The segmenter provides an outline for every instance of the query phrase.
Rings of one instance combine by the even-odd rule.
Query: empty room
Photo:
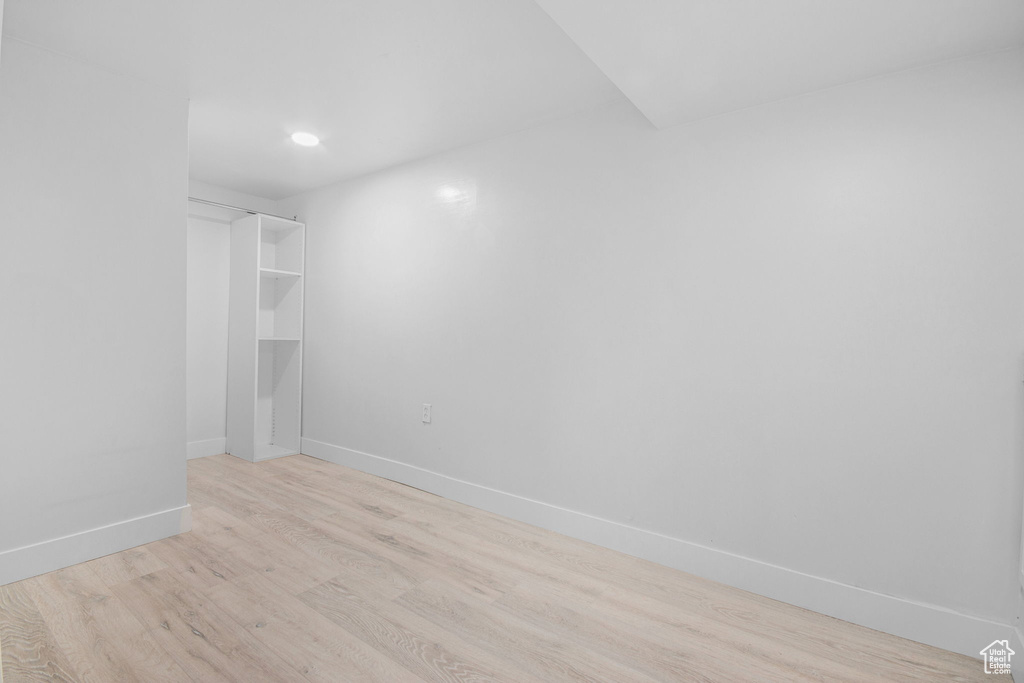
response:
[[[0,389],[0,673],[3,683],[26,681],[608,681],[1024,681],[1024,2],[1002,0],[0,0],[0,282],[4,298]]]

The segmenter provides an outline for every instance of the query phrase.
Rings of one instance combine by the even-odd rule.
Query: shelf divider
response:
[[[278,278],[291,277],[302,277],[302,274],[298,272],[275,269],[267,268],[260,268],[260,275],[266,277]]]

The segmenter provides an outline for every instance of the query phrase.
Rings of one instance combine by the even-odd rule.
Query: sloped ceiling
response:
[[[280,198],[431,154],[502,135],[626,96],[657,126],[664,127],[897,70],[1024,43],[1024,0],[493,0],[37,0],[5,0],[3,34],[127,74],[190,98],[190,171],[194,179],[257,196]],[[288,138],[296,129],[317,133],[324,142],[320,148],[298,148]]]
[[[654,125],[663,128],[886,73],[1024,44],[1024,2],[1014,0],[536,0]]]
[[[501,135],[622,97],[621,93],[532,0],[91,0],[7,0],[5,34],[182,92],[190,97],[190,173],[195,179],[257,196],[280,198],[388,166]],[[288,138],[296,130],[312,131],[324,141],[321,147],[297,148]]]

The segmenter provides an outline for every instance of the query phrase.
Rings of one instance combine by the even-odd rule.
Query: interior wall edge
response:
[[[0,491],[0,585],[178,534],[191,528],[187,497],[185,393],[186,239],[183,223],[188,163],[188,101],[134,79],[61,54],[4,37],[0,81],[0,214],[10,229],[0,271],[0,287],[18,293],[5,308],[5,320],[21,334],[8,336],[0,366],[0,404],[5,415],[5,454]]]
[[[192,527],[191,504],[185,505],[27,546],[16,548],[0,553],[0,586],[43,574],[190,531]]]
[[[303,437],[301,450],[303,454],[408,485],[480,509],[534,525],[780,601],[880,631],[976,658],[982,646],[996,639],[1019,638],[1013,626],[890,595],[886,595],[661,534],[512,494],[376,455]]]

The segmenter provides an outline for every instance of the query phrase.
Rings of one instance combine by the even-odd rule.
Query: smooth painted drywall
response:
[[[185,432],[185,223],[187,179],[187,100],[151,86],[7,37],[0,62],[0,205],[3,245],[0,249],[3,349],[0,355],[0,435],[0,577],[10,576],[3,563],[18,554],[20,566],[40,567],[22,552],[2,553],[174,510],[186,511]],[[118,542],[107,528],[107,551]],[[79,548],[74,556],[78,562],[89,549]],[[61,555],[46,561],[60,564]]]
[[[296,197],[281,205],[308,223],[303,436],[833,581],[1008,624],[1014,615],[1022,485],[1022,351],[1024,347],[1024,127],[1024,53],[1018,50],[893,75],[658,132],[625,101],[589,113]],[[419,421],[422,403],[434,406],[431,425]]]
[[[1013,663],[1012,675],[1015,681],[1024,680],[1024,657],[1019,656],[1024,653],[1024,619],[1024,591],[1018,593],[1017,608],[1017,615],[1014,623],[1015,627],[1013,634],[1015,637],[1011,645],[1011,649],[1016,653]]]
[[[1017,654],[1013,663],[1013,678],[1017,681],[1024,681],[1024,538],[1022,538],[1018,580],[1019,580],[1016,603],[1016,614],[1014,622],[1014,640],[1011,647]],[[1021,534],[1024,535],[1024,527]]]
[[[229,226],[223,222],[191,215],[188,219],[187,286],[187,380],[187,437],[189,444],[225,438],[226,416],[228,295],[230,242]]]
[[[224,453],[226,436],[226,408],[229,274],[230,270],[230,222],[248,214],[196,202],[188,202],[187,303],[187,401],[187,433],[189,458]],[[273,201],[190,179],[188,188],[189,196],[242,208],[273,213],[277,208]]]

